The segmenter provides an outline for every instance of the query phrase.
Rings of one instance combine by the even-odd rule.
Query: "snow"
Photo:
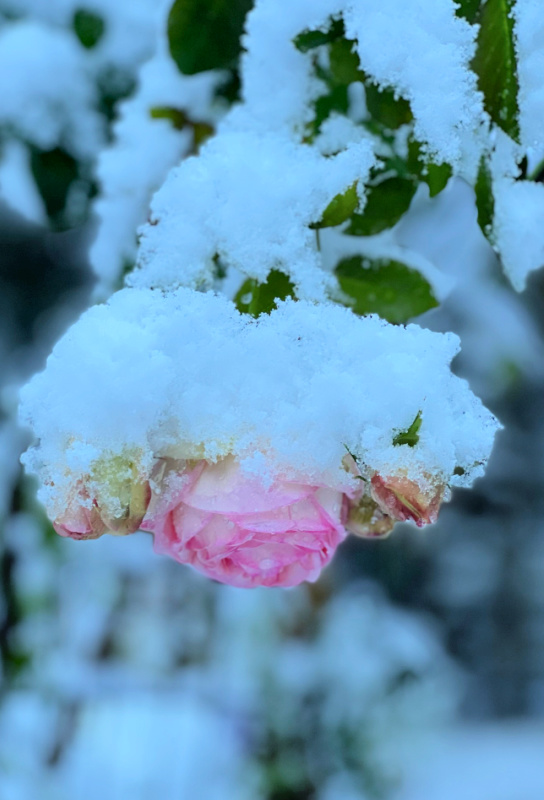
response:
[[[192,145],[192,133],[190,129],[177,130],[169,119],[155,119],[150,115],[153,109],[171,108],[184,111],[192,120],[214,125],[220,109],[213,108],[213,91],[222,73],[206,73],[188,77],[181,75],[166,51],[166,44],[161,36],[156,55],[140,69],[138,88],[132,98],[120,104],[117,120],[113,127],[114,143],[100,153],[97,170],[101,193],[93,206],[98,222],[98,230],[90,252],[91,264],[99,279],[95,294],[96,299],[107,297],[119,282],[123,267],[134,264],[137,247],[136,231],[146,221],[150,199],[154,191],[159,188],[171,168],[190,152]]]
[[[457,800],[461,797],[467,800],[513,800],[518,797],[527,800],[540,800],[544,794],[544,777],[541,762],[544,745],[544,729],[539,722],[515,721],[483,725],[460,725],[444,732],[433,741],[429,740],[426,748],[415,758],[411,755],[405,779],[405,785],[394,800]]]
[[[103,143],[103,122],[96,108],[98,98],[95,88],[89,79],[87,62],[76,39],[66,31],[49,27],[38,21],[27,20],[4,25],[0,30],[0,93],[2,97],[0,112],[0,125],[5,126],[18,136],[44,150],[62,146],[78,158],[89,158]]]
[[[3,6],[12,14],[27,15],[48,25],[52,28],[64,28],[74,41],[80,47],[72,30],[74,13],[82,9],[100,17],[105,23],[103,36],[92,50],[88,51],[88,60],[94,72],[104,71],[113,68],[123,71],[129,75],[144,61],[151,56],[154,50],[157,30],[164,17],[169,0],[130,0],[130,2],[113,2],[106,0],[48,0],[2,0]]]
[[[416,0],[410,4],[400,3],[395,0],[380,0],[380,2],[346,3],[345,19],[347,38],[357,39],[357,49],[363,69],[381,86],[389,86],[409,100],[414,115],[416,136],[428,145],[429,154],[439,162],[446,161],[469,173],[475,171],[482,142],[480,129],[485,118],[482,95],[477,91],[476,77],[468,68],[475,51],[476,28],[455,15],[455,5],[449,0]]]
[[[17,140],[13,139],[4,144],[0,166],[0,198],[12,209],[29,221],[41,225],[45,225],[47,218],[45,207],[31,172],[30,163],[30,153],[24,144]]]
[[[368,142],[353,143],[335,157],[326,158],[310,146],[293,143],[289,136],[278,132],[258,133],[251,128],[251,119],[239,110],[202,149],[198,157],[188,159],[172,172],[151,202],[151,221],[142,228],[137,271],[128,278],[133,286],[212,286],[214,272],[214,256],[218,255],[225,266],[233,266],[244,275],[264,283],[271,269],[280,269],[290,275],[297,287],[299,297],[323,300],[327,284],[326,275],[321,268],[314,232],[307,226],[318,221],[331,200],[357,181],[364,182],[374,160]]]
[[[495,209],[493,231],[505,270],[516,290],[521,291],[525,288],[528,276],[531,272],[544,266],[544,227],[542,223],[544,216],[544,184],[527,181],[516,181],[506,178],[494,180],[493,188],[495,199]]]
[[[519,86],[518,99],[520,131],[522,144],[526,149],[535,148],[542,153],[544,146],[544,136],[542,126],[544,115],[544,90],[541,77],[544,70],[544,21],[539,0],[515,0],[512,11],[515,20],[514,31],[517,56],[517,74]]]
[[[321,92],[319,83],[312,73],[312,55],[299,53],[291,41],[305,29],[327,29],[330,16],[343,15],[347,38],[358,40],[357,49],[363,69],[381,86],[390,86],[410,100],[415,117],[416,135],[428,144],[429,153],[439,161],[449,161],[468,174],[475,174],[482,145],[480,129],[485,118],[481,94],[476,90],[476,77],[468,68],[475,49],[476,29],[455,15],[455,5],[448,0],[418,0],[408,6],[394,0],[355,2],[348,0],[322,0],[309,4],[304,0],[293,0],[287,9],[273,0],[260,0],[248,18],[245,45],[248,52],[243,61],[244,99],[254,115],[257,123],[269,130],[278,127],[300,132],[311,117],[310,103]]]
[[[512,376],[511,367],[532,379],[544,377],[544,368],[541,357],[541,337],[534,320],[520,298],[504,284],[496,258],[478,225],[473,190],[463,181],[454,178],[443,192],[431,199],[419,190],[409,211],[394,229],[394,241],[401,247],[431,263],[442,278],[450,281],[450,293],[442,298],[441,306],[420,318],[420,324],[438,331],[456,330],[461,339],[461,352],[458,358],[458,369],[469,379],[472,389],[485,399],[500,395],[507,389]]]
[[[44,372],[34,377],[22,392],[21,421],[31,427],[39,445],[25,456],[26,468],[41,475],[40,497],[54,519],[74,481],[103,459],[130,453],[147,473],[155,458],[221,458],[231,453],[243,460],[263,453],[263,478],[280,474],[340,487],[350,481],[341,464],[347,448],[360,459],[360,468],[390,474],[433,475],[448,483],[468,485],[483,472],[498,424],[463,381],[451,374],[449,364],[458,349],[458,337],[431,333],[416,326],[395,327],[375,317],[360,318],[338,305],[287,301],[257,321],[239,314],[226,298],[184,289],[164,294],[158,291],[126,289],[85,313],[56,346]],[[395,434],[408,428],[420,411],[424,420],[416,447],[394,446]],[[466,470],[463,477],[452,475],[456,466]]]

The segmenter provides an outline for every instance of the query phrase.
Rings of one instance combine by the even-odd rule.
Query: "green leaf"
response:
[[[488,164],[484,156],[481,158],[475,188],[478,224],[486,238],[490,239],[492,235],[492,230],[494,215],[494,198],[492,188],[492,179]]]
[[[208,70],[228,68],[236,61],[241,49],[240,41],[246,15],[253,5],[253,0],[175,0],[168,17],[168,38],[171,55],[182,73],[191,75]]]
[[[513,32],[512,8],[514,4],[513,0],[487,0],[481,9],[479,20],[480,25],[477,50],[472,65],[478,76],[478,85],[484,96],[484,105],[492,120],[515,140],[519,142],[519,130],[517,97],[518,91],[517,68]]]
[[[214,94],[215,98],[226,100],[229,105],[239,101],[241,98],[241,82],[239,70],[234,68],[227,71],[223,80],[220,80],[215,89]]]
[[[438,305],[429,283],[418,271],[398,261],[383,259],[369,260],[359,255],[340,261],[335,270],[341,289],[355,302],[349,306],[358,314],[363,315],[376,313],[391,323],[404,323]]]
[[[422,180],[428,185],[431,198],[436,196],[444,189],[452,175],[452,169],[450,164],[446,163],[438,164],[432,163],[428,163],[422,172],[421,175]]]
[[[431,197],[434,197],[444,189],[452,175],[452,170],[451,165],[445,162],[438,164],[427,159],[421,144],[415,139],[410,137],[408,144],[408,153],[406,161],[407,172],[417,179],[424,182],[428,185]]]
[[[422,412],[419,411],[414,420],[408,429],[399,433],[393,440],[393,444],[396,446],[407,445],[413,448],[419,441],[419,432],[422,422]]]
[[[345,232],[349,235],[362,236],[368,236],[377,234],[394,226],[408,209],[416,190],[416,184],[412,179],[399,177],[391,177],[368,189],[367,202],[362,214],[353,214],[350,224]]]
[[[392,89],[381,89],[367,79],[365,86],[366,101],[367,109],[373,120],[379,123],[388,129],[395,130],[405,124],[409,123],[413,118],[409,102],[403,98],[397,97]]]
[[[324,94],[317,98],[314,104],[314,119],[308,124],[306,134],[303,140],[305,144],[312,143],[315,137],[319,132],[322,124],[333,112],[337,112],[343,115],[347,114],[349,107],[348,88],[344,85],[339,85],[334,87]]]
[[[333,19],[330,26],[326,31],[318,30],[305,30],[296,36],[293,40],[295,47],[301,52],[305,53],[322,45],[327,44],[344,35],[344,24],[342,19]]]
[[[472,24],[476,22],[478,17],[478,13],[480,8],[480,0],[457,0],[458,6],[456,10],[456,15],[459,17],[465,18],[468,22]]]
[[[359,57],[355,49],[355,41],[346,39],[342,37],[331,43],[329,50],[329,61],[331,73],[334,80],[341,84],[349,85],[352,82],[364,80],[365,74],[361,71]]]
[[[63,228],[66,222],[64,214],[69,191],[72,185],[79,177],[79,168],[76,160],[60,147],[49,151],[31,150],[31,170],[37,186],[44,201],[47,213],[51,221],[56,228]]]
[[[170,121],[176,130],[182,130],[187,125],[188,119],[187,115],[183,110],[172,107],[158,106],[150,109],[150,115],[152,119],[165,119]]]
[[[264,284],[259,284],[255,279],[247,279],[237,293],[234,299],[234,303],[239,311],[257,317],[263,313],[270,313],[276,306],[276,300],[284,300],[288,297],[295,297],[294,286],[286,274],[278,270],[272,270]]]
[[[170,121],[173,127],[177,130],[181,130],[188,128],[192,131],[193,137],[193,144],[191,150],[193,153],[198,152],[199,147],[214,133],[214,128],[207,123],[195,121],[189,118],[185,111],[177,108],[164,106],[158,106],[150,109],[150,115],[152,119],[165,119]]]
[[[344,193],[336,195],[326,208],[319,222],[311,224],[310,227],[314,229],[319,228],[338,226],[347,220],[353,214],[359,203],[356,184],[352,184]]]
[[[315,105],[315,110],[316,114],[314,124],[316,132],[319,130],[323,122],[330,116],[332,112],[337,112],[341,114],[346,114],[349,108],[349,102],[347,88],[346,86],[338,86],[331,90],[329,93],[318,98]]]
[[[96,46],[103,36],[105,29],[105,23],[101,16],[84,8],[74,11],[73,22],[73,28],[81,44],[87,49],[91,49]]]

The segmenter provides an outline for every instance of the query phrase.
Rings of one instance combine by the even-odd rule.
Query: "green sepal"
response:
[[[417,445],[419,441],[419,433],[422,422],[422,412],[419,411],[414,420],[408,429],[400,432],[394,438],[392,443],[396,446],[406,445],[413,447]]]

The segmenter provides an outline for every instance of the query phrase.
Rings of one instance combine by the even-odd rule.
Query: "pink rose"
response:
[[[343,524],[346,514],[346,498],[341,492],[324,487],[279,480],[266,487],[258,478],[244,474],[232,456],[215,464],[201,461],[184,473],[178,487],[160,497],[144,521],[143,528],[154,532],[156,552],[168,555],[218,581],[240,587],[286,587],[317,579],[321,571],[330,561],[338,545],[347,536]]]

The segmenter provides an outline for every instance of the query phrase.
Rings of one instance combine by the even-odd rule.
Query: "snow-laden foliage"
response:
[[[231,132],[225,128],[205,146],[198,157],[188,160],[172,173],[153,199],[149,224],[143,229],[139,255],[140,268],[128,281],[135,286],[213,285],[215,259],[264,284],[272,269],[278,269],[292,277],[299,297],[324,300],[325,275],[321,269],[314,233],[309,226],[319,221],[331,200],[368,174],[372,161],[368,142],[353,144],[340,154],[327,158],[308,146],[295,144],[285,134],[254,134],[247,119],[247,130],[237,114],[237,129]],[[180,269],[180,254],[184,264]]]
[[[59,533],[77,538],[132,532],[141,526],[155,533],[159,549],[196,566],[195,552],[203,553],[213,578],[232,562],[249,570],[245,547],[254,548],[252,563],[274,565],[266,585],[290,585],[292,547],[311,525],[368,536],[386,535],[397,520],[432,523],[451,485],[469,486],[484,470],[499,423],[449,370],[458,339],[403,325],[444,303],[450,291],[472,291],[483,273],[472,262],[447,270],[428,255],[426,246],[407,247],[401,231],[418,202],[445,194],[462,180],[473,186],[479,227],[497,252],[517,290],[544,259],[540,215],[543,205],[538,169],[539,141],[530,130],[535,41],[528,33],[533,4],[520,2],[510,15],[500,3],[469,4],[356,0],[258,0],[241,27],[248,4],[239,3],[228,20],[220,3],[203,28],[189,0],[156,9],[153,57],[141,69],[135,94],[120,106],[111,144],[98,159],[97,237],[90,253],[101,300],[125,279],[126,288],[82,317],[58,345],[44,373],[33,380],[23,395],[22,417],[40,441],[26,458],[27,467],[40,476],[42,497]],[[255,497],[255,480],[270,502],[251,501],[260,515],[279,491],[279,513],[240,525],[228,515],[240,513],[236,491]],[[202,506],[201,487],[215,465],[226,481],[214,507]],[[239,585],[254,585],[254,572],[235,579]],[[322,505],[320,489],[341,494]],[[227,474],[235,474],[237,490],[227,490]],[[494,307],[506,306],[493,286]]]

